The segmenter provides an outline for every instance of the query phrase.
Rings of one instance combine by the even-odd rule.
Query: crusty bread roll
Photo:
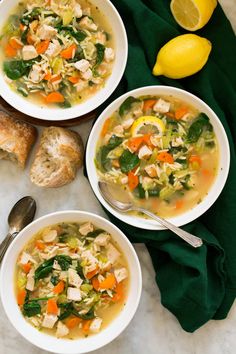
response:
[[[10,160],[17,163],[22,168],[24,168],[29,153],[31,148],[35,141],[37,136],[37,130],[32,126],[28,124],[21,121],[16,120],[11,117],[6,113],[0,110],[0,159],[5,159]]]
[[[76,175],[77,169],[81,167],[83,160],[83,144],[80,135],[73,131],[62,128],[52,126],[44,129],[40,140],[38,150],[32,165],[30,173],[31,181],[35,184],[41,187],[51,187],[49,188],[59,187],[72,181]]]

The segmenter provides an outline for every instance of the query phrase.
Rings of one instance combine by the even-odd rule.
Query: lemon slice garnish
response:
[[[187,30],[191,31],[195,31],[203,27],[209,20],[217,4],[217,0],[171,0],[171,11],[177,23],[182,27]]]
[[[161,119],[154,116],[141,116],[132,124],[131,129],[131,134],[132,136],[136,136],[142,134],[146,134],[150,133],[161,134],[165,131],[165,126],[162,120]]]

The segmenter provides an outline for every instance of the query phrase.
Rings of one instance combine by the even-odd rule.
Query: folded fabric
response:
[[[169,231],[151,231],[140,229],[127,225],[108,213],[110,218],[129,238],[133,242],[145,242],[151,257],[156,273],[156,280],[161,292],[161,303],[177,317],[182,327],[187,331],[192,332],[212,318],[219,319],[225,318],[236,296],[236,263],[235,259],[236,239],[234,235],[234,221],[236,214],[236,158],[235,154],[236,126],[236,39],[230,24],[219,5],[217,7],[209,23],[196,34],[207,38],[212,42],[213,48],[208,63],[199,73],[182,80],[174,80],[163,77],[153,77],[152,70],[158,50],[169,40],[178,35],[186,32],[177,25],[170,11],[170,0],[112,0],[123,19],[127,30],[129,46],[129,53],[127,66],[123,80],[115,92],[105,104],[127,91],[138,87],[150,85],[169,85],[185,89],[193,93],[202,99],[216,112],[224,126],[229,140],[231,151],[231,164],[229,176],[225,187],[219,198],[209,210],[197,220],[183,227],[187,231],[197,235],[204,240],[204,245],[198,249],[194,249]]]

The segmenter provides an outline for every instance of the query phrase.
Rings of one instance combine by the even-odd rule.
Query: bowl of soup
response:
[[[109,97],[119,83],[125,69],[127,58],[127,38],[125,29],[119,13],[109,0],[28,0],[3,0],[0,4],[0,11],[3,18],[0,27],[0,94],[7,102],[20,111],[32,117],[49,120],[65,120],[81,116],[95,109]]]
[[[47,215],[38,219],[21,231],[8,250],[4,258],[1,271],[1,297],[4,308],[9,319],[22,336],[35,345],[45,350],[57,353],[84,353],[100,348],[114,339],[124,330],[136,312],[140,300],[142,281],[140,265],[133,247],[124,234],[115,226],[104,218],[87,212],[73,211],[64,211]]]
[[[98,187],[98,180],[107,182],[119,187],[121,192],[117,196],[118,201],[122,192],[127,193],[136,205],[143,207],[179,226],[183,225],[195,219],[201,215],[215,202],[222,190],[226,181],[229,169],[230,157],[229,146],[226,134],[219,119],[209,106],[197,97],[183,90],[172,87],[160,86],[149,86],[131,91],[118,98],[100,115],[92,129],[87,146],[86,158],[88,177],[93,190],[99,200],[107,210],[119,219],[131,225],[146,229],[163,229],[161,225],[140,213],[135,212],[121,213],[111,207],[102,196]]]

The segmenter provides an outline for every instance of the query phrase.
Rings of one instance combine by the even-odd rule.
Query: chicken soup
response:
[[[176,216],[193,208],[206,196],[214,181],[217,174],[219,156],[217,140],[208,116],[181,100],[173,97],[147,96],[138,98],[128,97],[114,113],[105,121],[99,137],[95,162],[98,174],[101,180],[121,186],[133,199],[137,205],[144,207],[160,216],[167,218]]]
[[[125,257],[109,233],[104,230],[96,228],[92,223],[88,222],[83,224],[73,223],[62,223],[45,228],[38,232],[19,255],[16,266],[16,292],[18,304],[25,319],[36,328],[56,337],[71,339],[91,335],[99,332],[108,325],[124,308],[128,290],[129,272]]]
[[[105,85],[106,80],[111,73],[115,55],[112,30],[104,15],[93,4],[86,0],[22,0],[15,11],[8,19],[1,34],[1,41],[3,69],[7,83],[17,92],[43,106],[47,105],[48,107],[57,105],[63,108],[68,108],[87,99]]]

